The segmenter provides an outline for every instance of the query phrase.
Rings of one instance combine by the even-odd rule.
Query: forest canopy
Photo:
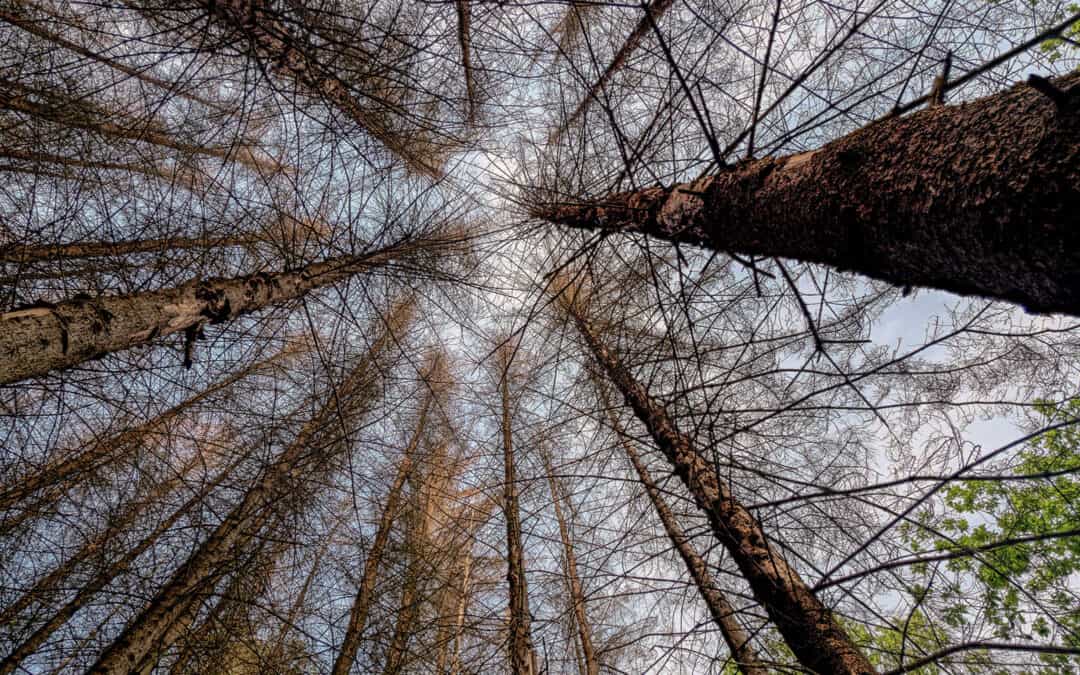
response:
[[[1080,5],[1059,0],[649,0],[641,2],[443,0],[0,0],[0,673],[310,674],[805,673],[1076,673],[1080,668]]]

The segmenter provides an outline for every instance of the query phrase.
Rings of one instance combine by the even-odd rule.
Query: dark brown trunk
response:
[[[457,17],[458,39],[461,54],[466,90],[466,122],[469,127],[475,126],[478,104],[478,96],[472,64],[471,45],[471,10],[469,0],[455,0],[455,5]]]
[[[761,661],[750,642],[750,638],[737,619],[735,611],[727,599],[726,595],[714,582],[706,562],[697,551],[680,526],[677,520],[632,444],[625,434],[611,406],[602,384],[598,382],[596,388],[602,404],[608,413],[608,419],[656,512],[668,537],[684,562],[700,594],[731,652],[732,660],[744,675],[768,675],[768,669]]]
[[[696,504],[707,516],[713,533],[730,554],[750,586],[757,601],[763,606],[800,663],[814,672],[854,675],[864,675],[876,672],[869,662],[778,549],[771,545],[759,522],[733,495],[689,437],[679,431],[663,406],[651,398],[644,387],[606,346],[588,323],[583,307],[576,300],[563,297],[559,301],[571,317],[594,359],[648,431],[692,496]]]
[[[754,256],[777,256],[830,265],[905,286],[923,286],[1020,303],[1030,311],[1080,314],[1080,228],[1075,226],[1080,207],[1080,73],[1054,80],[1066,100],[1061,106],[1026,83],[970,103],[936,107],[906,116],[883,119],[811,152],[745,162],[690,183],[617,194],[585,204],[551,204],[536,208],[533,215],[572,227],[644,233],[658,238]]]
[[[507,535],[507,577],[509,593],[509,656],[512,675],[537,675],[536,657],[531,638],[531,620],[525,571],[524,556],[519,509],[511,422],[512,418],[509,386],[510,372],[510,350],[505,348],[501,351],[503,370],[500,385],[502,409],[501,413],[504,471],[503,509]]]

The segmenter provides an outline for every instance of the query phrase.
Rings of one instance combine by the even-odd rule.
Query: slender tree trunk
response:
[[[538,675],[535,651],[533,647],[530,628],[531,618],[525,572],[523,542],[520,519],[511,425],[512,416],[509,386],[510,372],[510,351],[504,348],[501,352],[503,369],[500,385],[502,407],[501,420],[503,446],[504,478],[503,509],[507,535],[507,577],[509,592],[509,657],[512,675]]]
[[[292,37],[288,28],[277,19],[277,14],[266,0],[199,0],[200,4],[216,19],[229,28],[240,33],[249,40],[256,58],[281,76],[293,80],[313,94],[320,96],[349,116],[390,151],[402,159],[410,171],[438,178],[442,176],[441,159],[433,156],[414,135],[395,132],[388,123],[388,112],[360,102],[350,89],[349,85],[334,75],[329,68],[315,59],[306,48]],[[370,96],[366,97],[378,100],[383,97]]]
[[[217,580],[221,572],[238,551],[247,546],[278,510],[287,509],[306,494],[301,483],[309,472],[316,474],[334,459],[327,450],[341,450],[336,423],[342,415],[355,419],[370,405],[376,390],[378,368],[374,367],[377,359],[395,343],[395,335],[405,330],[413,315],[414,305],[411,298],[394,306],[380,336],[322,409],[306,423],[294,441],[261,475],[242,500],[225,518],[212,534],[183,564],[149,604],[104,651],[89,672],[98,674],[126,672],[129,664],[142,662],[151,651],[164,652],[185,628],[195,605],[186,601],[190,596],[205,593]]]
[[[313,290],[342,281],[356,274],[390,263],[422,248],[424,243],[411,244],[406,242],[361,255],[344,256],[313,264],[299,270],[274,273],[259,273],[233,278],[195,279],[175,288],[126,295],[64,301],[56,304],[17,309],[0,315],[0,384],[7,384],[75,365],[108,354],[151,342],[156,338],[199,328],[205,323],[219,323],[300,297]]]
[[[30,168],[12,165],[3,166],[2,170],[56,178],[72,178],[59,172],[40,168],[42,164],[53,164],[61,166],[97,171],[119,171],[138,174],[163,182],[171,187],[176,186],[199,193],[206,192],[211,181],[208,176],[177,166],[169,166],[163,163],[143,162],[113,162],[57,155],[5,146],[0,146],[0,157],[33,164]],[[85,182],[88,178],[81,174],[77,179]]]
[[[698,506],[707,516],[713,533],[733,558],[757,599],[763,606],[800,663],[814,672],[859,675],[874,673],[874,669],[795,569],[788,564],[779,549],[769,544],[768,537],[755,517],[741,504],[687,435],[679,431],[663,406],[649,396],[645,388],[606,346],[586,318],[583,298],[567,299],[574,289],[569,289],[557,300],[575,324],[596,363],[620,392],[687,488]]]
[[[95,536],[89,539],[72,555],[39,580],[13,603],[0,612],[0,626],[11,626],[19,614],[34,603],[44,604],[50,595],[56,591],[59,583],[67,578],[76,569],[100,554],[111,540],[134,525],[149,505],[154,504],[177,488],[188,476],[193,469],[201,465],[202,459],[197,453],[172,477],[160,482],[144,495],[135,497],[114,520],[110,518],[106,526]]]
[[[1060,106],[1027,83],[966,104],[931,108],[911,115],[880,120],[811,152],[749,161],[689,183],[616,194],[589,203],[541,205],[533,215],[568,226],[609,231],[631,231],[721,251],[823,263],[901,285],[933,287],[957,293],[1018,302],[1030,311],[1080,314],[1080,228],[1075,227],[1080,202],[1080,73],[1054,80],[1067,102]]]
[[[652,0],[645,9],[646,14],[640,19],[633,30],[600,77],[592,85],[574,110],[552,136],[553,141],[559,137],[579,119],[593,102],[601,100],[605,87],[609,84],[616,73],[624,67],[628,59],[639,46],[646,35],[651,30],[652,22],[657,21],[672,5],[675,0]]]
[[[542,453],[553,504],[564,552],[565,564],[571,598],[582,656],[585,667],[583,672],[587,675],[599,675],[599,662],[592,641],[590,624],[587,617],[583,588],[578,574],[576,558],[569,530],[561,508],[562,492],[553,471],[549,453],[545,449]]]
[[[351,608],[349,621],[341,649],[335,661],[332,671],[333,675],[348,675],[354,662],[374,595],[381,559],[400,507],[401,493],[414,465],[413,457],[424,433],[430,401],[429,397],[422,406],[417,427],[409,442],[388,493],[375,536],[366,558],[363,573],[354,602]]]
[[[186,412],[212,396],[229,388],[244,379],[275,366],[306,348],[296,340],[274,356],[254,363],[239,370],[145,423],[92,443],[83,450],[72,452],[61,451],[60,455],[33,473],[19,478],[15,483],[5,486],[0,495],[0,510],[9,510],[40,492],[45,492],[20,514],[0,520],[0,532],[5,532],[32,516],[45,504],[52,502],[69,490],[71,481],[77,477],[82,479],[129,455],[143,445],[149,436],[156,433]]]
[[[205,146],[179,140],[174,132],[168,131],[151,121],[126,118],[116,112],[105,110],[82,100],[61,98],[55,92],[37,89],[0,77],[0,108],[24,113],[28,115],[70,128],[78,128],[104,136],[136,141],[167,148],[186,154],[212,157],[226,161],[234,161],[261,173],[276,173],[286,169],[273,159],[261,155],[250,147],[242,144],[225,147]],[[111,121],[118,117],[122,122]]]
[[[700,594],[731,652],[732,660],[744,675],[768,675],[768,669],[760,659],[750,642],[750,638],[737,619],[735,610],[728,601],[726,595],[714,582],[706,562],[700,555],[682,529],[659,489],[632,444],[627,438],[609,401],[606,391],[600,382],[596,382],[596,389],[602,405],[607,411],[609,422],[637,475],[659,518],[668,537],[684,562]]]
[[[196,237],[174,237],[145,240],[134,240],[111,242],[89,242],[54,245],[16,245],[0,249],[0,263],[31,263],[55,260],[73,260],[98,257],[147,253],[163,253],[176,250],[199,249],[208,249],[246,246],[261,241],[266,240],[269,236],[248,234],[225,237],[204,238]]]
[[[180,89],[178,84],[165,81],[151,75],[143,69],[133,68],[70,40],[55,32],[49,30],[36,18],[20,12],[29,3],[12,3],[12,5],[0,11],[0,20],[8,23],[82,57],[93,60],[128,76],[207,107],[219,113],[229,113],[233,112],[218,103]],[[49,10],[31,4],[32,9],[40,10],[55,16]]]
[[[471,43],[471,9],[469,0],[455,0],[457,19],[458,40],[460,49],[464,74],[467,102],[466,122],[470,128],[475,125],[477,110],[479,103],[472,64]]]
[[[113,563],[105,567],[80,589],[76,595],[56,612],[28,638],[18,645],[0,664],[0,675],[9,675],[15,672],[21,662],[36,651],[54,632],[65,624],[74,614],[117,577],[127,571],[136,560],[187,514],[200,506],[209,494],[231,475],[238,462],[233,462],[213,480],[208,482],[183,505],[157,526],[133,548]]]

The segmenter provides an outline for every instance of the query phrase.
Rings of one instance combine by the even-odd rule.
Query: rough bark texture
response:
[[[640,232],[663,239],[750,255],[784,257],[825,264],[906,286],[922,286],[1020,303],[1030,311],[1080,314],[1080,229],[1076,226],[1080,205],[1080,73],[1055,80],[1066,100],[1061,106],[1026,83],[970,103],[939,107],[879,121],[808,153],[745,162],[690,183],[617,194],[590,203],[544,205],[533,215],[572,227]]]
[[[216,324],[303,296],[308,292],[343,280],[353,275],[387,263],[408,253],[410,246],[391,246],[366,255],[340,257],[311,265],[298,271],[274,273],[258,273],[234,278],[196,279],[175,288],[121,296],[79,299],[18,309],[0,315],[0,384],[7,384],[74,365],[208,323]]]
[[[765,609],[799,662],[813,672],[858,675],[874,674],[875,670],[792,566],[787,563],[781,551],[771,545],[759,522],[733,495],[689,437],[679,431],[663,406],[651,398],[644,387],[606,346],[589,324],[581,307],[573,300],[564,304],[595,360],[646,428],[709,521],[713,533],[735,561],[757,600]]]
[[[348,85],[310,55],[306,49],[292,36],[290,30],[277,19],[274,9],[264,0],[199,0],[201,5],[215,18],[247,38],[257,59],[265,63],[279,75],[293,80],[312,93],[322,97],[349,116],[390,151],[402,159],[411,171],[437,178],[442,176],[441,162],[437,161],[415,135],[400,134],[391,129],[386,119],[387,113],[370,104],[363,104],[356,98]]]
[[[509,593],[509,657],[512,675],[537,675],[536,657],[531,638],[531,618],[525,572],[524,557],[513,450],[511,423],[512,418],[509,385],[509,350],[503,350],[503,363],[505,367],[500,385],[501,392],[504,475],[503,509],[507,535],[507,577]]]
[[[379,331],[380,336],[322,409],[303,426],[296,438],[260,476],[241,501],[177,571],[142,612],[133,619],[101,655],[89,672],[97,674],[125,674],[133,665],[142,664],[149,654],[162,652],[178,638],[186,628],[199,604],[190,602],[191,596],[204,593],[214,585],[229,562],[250,543],[268,521],[280,510],[286,511],[307,493],[300,484],[309,473],[317,473],[334,458],[328,455],[342,447],[337,438],[337,421],[342,413],[368,405],[378,379],[371,371],[377,358],[395,343],[394,335],[403,330],[412,319],[414,303],[410,300],[399,304],[391,311],[386,329]]]
[[[664,499],[660,490],[632,444],[626,437],[610,404],[603,386],[598,383],[596,388],[603,406],[607,409],[610,423],[631,463],[664,528],[665,532],[687,567],[692,579],[731,652],[732,660],[744,675],[768,675],[768,669],[761,661],[750,642],[750,638],[737,619],[735,611],[724,593],[714,582],[706,562],[697,551],[678,523],[677,519]]]
[[[577,567],[577,562],[570,531],[562,510],[562,491],[553,472],[550,457],[545,451],[543,457],[554,509],[564,553],[565,568],[584,666],[583,673],[587,675],[600,675],[599,661],[592,640],[591,626],[586,613],[585,597]]]
[[[430,403],[429,398],[422,407],[417,427],[406,449],[388,493],[376,533],[365,560],[363,574],[350,613],[349,621],[340,651],[337,656],[332,671],[333,675],[348,675],[356,657],[374,594],[383,552],[388,542],[394,521],[398,514],[403,488],[413,468],[413,457],[423,435]]]
[[[467,102],[466,120],[469,127],[475,126],[478,104],[478,96],[472,64],[471,43],[471,8],[468,0],[455,0],[459,47],[461,51],[462,65],[464,73]]]

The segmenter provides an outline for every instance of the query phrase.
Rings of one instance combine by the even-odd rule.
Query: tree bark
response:
[[[1080,314],[1080,229],[1075,226],[1080,207],[1080,73],[1054,80],[1064,97],[1062,106],[1026,84],[965,104],[938,107],[878,121],[813,151],[783,157],[752,160],[689,183],[616,194],[589,203],[541,204],[532,215],[569,226],[607,231],[639,232],[666,240],[755,256],[777,256],[830,265],[905,286],[923,286],[1020,303],[1029,311]]]
[[[395,261],[424,246],[424,242],[396,244],[367,254],[344,256],[313,264],[297,271],[252,274],[233,278],[195,279],[175,288],[118,296],[77,299],[14,310],[0,315],[0,384],[8,384],[79,364],[114,352],[149,343],[155,339],[190,329],[195,330],[205,323],[216,324],[300,297],[313,290],[342,281],[356,274]]]
[[[511,403],[509,387],[510,372],[510,350],[504,347],[501,352],[502,375],[500,385],[502,409],[501,420],[503,447],[504,475],[503,510],[507,535],[507,577],[509,593],[509,656],[512,675],[537,675],[536,655],[532,643],[530,626],[531,620],[525,571],[523,544],[519,511],[516,472],[513,452]]]
[[[750,642],[750,638],[737,619],[735,610],[728,601],[725,593],[714,582],[706,562],[700,555],[684,532],[631,442],[627,439],[610,403],[603,385],[597,382],[595,387],[602,405],[608,413],[608,420],[654,508],[668,537],[684,562],[693,581],[730,650],[732,660],[744,675],[768,675],[768,669],[760,659]]]
[[[341,445],[335,435],[339,415],[348,412],[350,417],[361,414],[375,393],[378,368],[374,368],[377,359],[395,343],[395,336],[404,330],[412,319],[415,304],[411,298],[394,306],[387,320],[388,326],[379,332],[380,336],[319,412],[306,423],[296,438],[260,476],[241,501],[225,518],[215,530],[175,573],[149,604],[105,650],[88,672],[98,674],[127,672],[131,664],[140,664],[152,651],[163,652],[185,628],[197,604],[188,602],[191,596],[205,593],[217,580],[223,567],[243,548],[248,545],[275,513],[289,508],[307,493],[300,484],[309,473],[316,473],[333,459],[327,450],[340,450]]]
[[[57,260],[69,260],[143,253],[163,253],[175,250],[196,249],[208,249],[232,246],[236,247],[245,246],[268,239],[268,235],[240,235],[227,237],[173,237],[157,239],[108,242],[88,242],[53,245],[15,245],[0,249],[0,263],[30,263]]]
[[[679,431],[663,406],[649,396],[645,388],[607,347],[588,322],[582,302],[563,294],[558,301],[572,319],[596,363],[620,392],[689,491],[697,505],[707,516],[713,533],[730,554],[754,593],[801,664],[813,672],[858,675],[874,673],[873,667],[778,549],[770,544],[761,524],[735,497],[688,436]]]
[[[561,540],[563,546],[566,571],[570,593],[584,665],[584,675],[599,675],[599,661],[592,642],[591,626],[586,613],[585,598],[583,588],[578,574],[576,557],[568,526],[562,511],[561,503],[563,499],[562,491],[553,473],[550,455],[545,449],[542,454]]]
[[[0,77],[0,108],[23,113],[64,127],[81,129],[104,136],[136,141],[171,149],[185,154],[211,157],[225,161],[235,161],[259,173],[274,174],[288,169],[275,160],[261,155],[249,146],[239,143],[226,147],[203,146],[178,139],[175,132],[171,132],[150,120],[129,119],[114,111],[106,110],[82,100],[61,97],[55,92],[35,88]],[[119,118],[120,122],[112,121]]]

